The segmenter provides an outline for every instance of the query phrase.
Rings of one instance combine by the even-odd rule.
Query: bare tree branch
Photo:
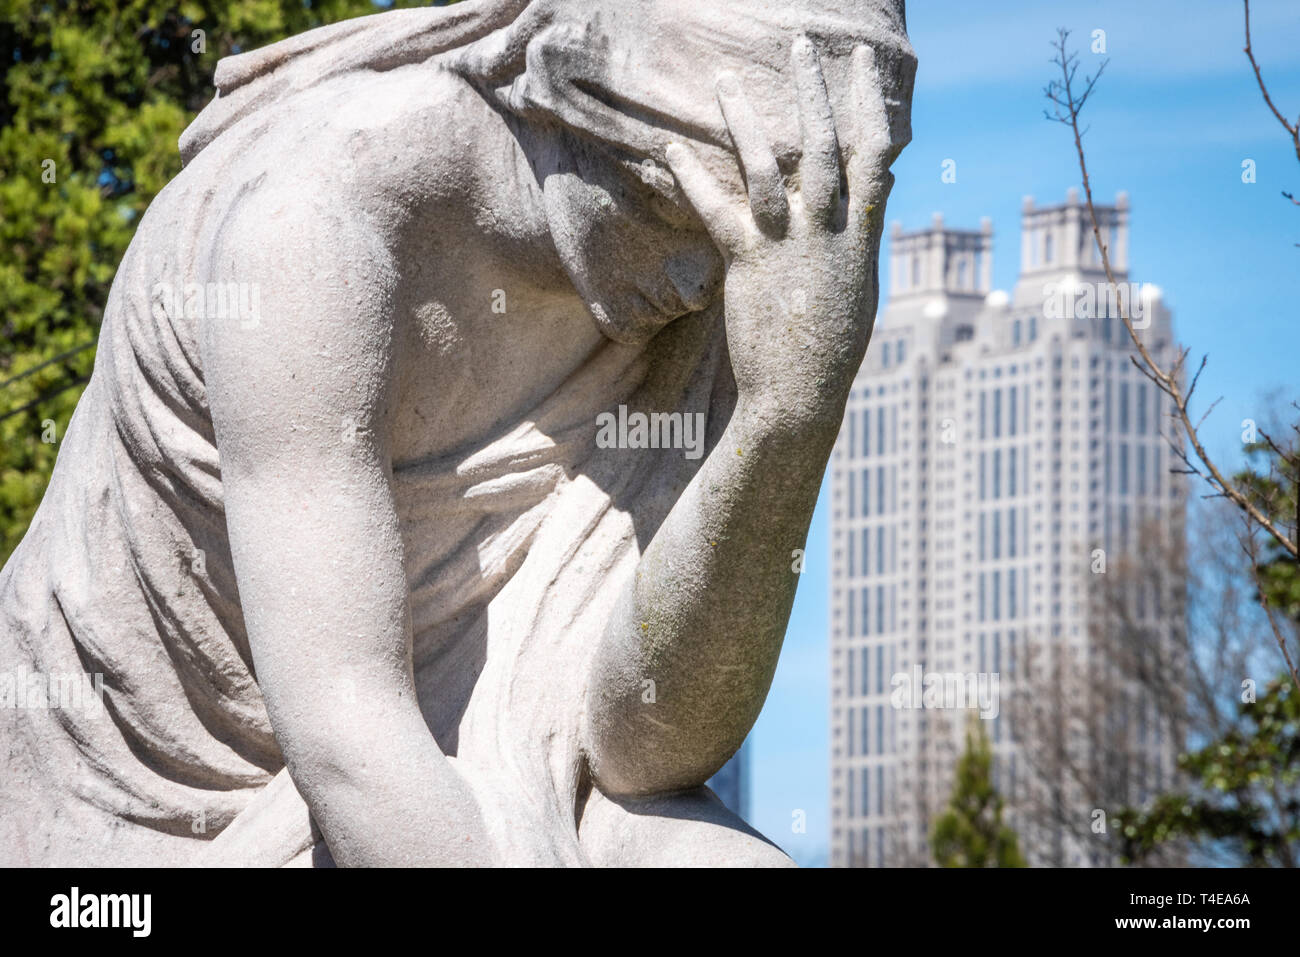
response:
[[[1250,62],[1265,102],[1292,139],[1298,160],[1300,160],[1300,121],[1294,124],[1289,122],[1273,103],[1263,78],[1261,70],[1253,52],[1250,29],[1250,11],[1249,0],[1243,0],[1244,5],[1245,37],[1246,44],[1244,50]],[[1294,203],[1297,202],[1290,194],[1282,193]]]
[[[1126,303],[1117,293],[1118,286],[1111,264],[1106,244],[1102,241],[1098,217],[1096,213],[1079,123],[1079,113],[1102,71],[1088,79],[1083,96],[1076,96],[1072,87],[1078,65],[1076,56],[1069,53],[1067,43],[1069,32],[1061,28],[1056,44],[1057,56],[1051,61],[1061,68],[1061,79],[1047,84],[1046,95],[1056,106],[1056,119],[1072,129],[1094,240],[1099,252],[1107,281],[1116,294],[1120,317],[1151,379],[1171,400],[1176,418],[1201,467],[1197,468],[1186,454],[1179,456],[1220,495],[1224,496],[1274,539],[1283,550],[1294,559],[1300,560],[1300,546],[1255,505],[1247,495],[1226,478],[1209,455],[1190,416],[1189,406],[1190,396],[1205,365],[1204,357],[1189,389],[1184,390],[1181,384],[1181,373],[1187,351],[1168,371],[1157,363],[1134,327]]]

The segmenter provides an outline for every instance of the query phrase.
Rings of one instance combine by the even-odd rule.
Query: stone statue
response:
[[[0,577],[0,672],[23,677],[0,692],[0,864],[462,865],[781,865],[789,858],[724,808],[702,785],[740,745],[758,714],[777,663],[815,497],[876,312],[878,251],[891,162],[908,139],[914,57],[905,35],[903,0],[474,0],[448,8],[390,12],[341,23],[222,61],[217,96],[181,138],[185,169],[153,202],[119,268],[105,313],[94,374],[70,425],[42,508]],[[67,707],[58,684],[95,680],[99,706]]]

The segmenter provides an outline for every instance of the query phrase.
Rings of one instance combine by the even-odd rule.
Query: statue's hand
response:
[[[885,201],[892,182],[888,115],[871,48],[862,45],[853,53],[854,99],[861,136],[848,153],[845,196],[838,137],[817,55],[808,38],[799,36],[792,48],[804,152],[788,193],[771,146],[734,75],[721,75],[716,93],[737,152],[748,191],[747,199],[719,182],[688,147],[673,143],[666,151],[672,171],[724,256],[726,264],[725,307],[728,342],[740,400],[786,424],[838,424],[844,399],[865,353],[877,305],[877,264]]]

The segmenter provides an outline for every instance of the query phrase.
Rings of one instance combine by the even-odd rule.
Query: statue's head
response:
[[[889,112],[895,154],[910,138],[909,113],[915,58],[906,37],[902,0],[610,0],[604,3],[533,0],[509,26],[450,56],[447,61],[514,116],[556,132],[567,148],[546,152],[536,159],[552,233],[569,275],[606,335],[621,341],[643,341],[673,317],[702,308],[716,295],[722,275],[721,258],[668,172],[665,148],[674,141],[689,143],[716,176],[743,192],[739,170],[716,96],[716,79],[726,71],[737,78],[772,141],[779,167],[788,175],[796,170],[802,149],[790,53],[795,37],[806,35],[818,51],[843,150],[849,151],[864,133],[850,106],[852,50],[863,43],[873,48]]]
[[[668,172],[665,148],[674,141],[688,143],[716,176],[740,188],[740,176],[714,89],[719,73],[735,74],[770,138],[780,167],[788,176],[797,168],[801,147],[789,51],[796,36],[807,35],[818,52],[843,151],[851,151],[863,133],[850,106],[851,52],[863,43],[873,49],[886,100],[895,153],[910,140],[910,103],[916,59],[906,37],[903,0],[470,0],[447,8],[400,11],[341,23],[220,63],[216,78],[221,93],[186,132],[180,147],[187,160],[242,116],[285,95],[350,71],[386,69],[432,59],[461,75],[527,130],[544,134],[555,147],[532,153],[552,234],[569,277],[606,335],[620,341],[644,341],[672,317],[707,306],[719,288],[722,272],[720,257]]]
[[[723,265],[720,254],[665,166],[636,156],[610,144],[593,142],[566,129],[551,130],[562,147],[533,156],[534,168],[542,185],[541,197],[550,232],[567,275],[603,334],[615,341],[643,343],[673,318],[706,308],[721,288]]]

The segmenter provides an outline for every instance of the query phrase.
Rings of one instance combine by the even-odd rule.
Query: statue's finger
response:
[[[838,141],[830,103],[816,52],[810,40],[804,35],[795,40],[792,50],[792,64],[796,82],[803,149],[803,155],[800,166],[800,179],[802,199],[811,216],[822,222],[832,221],[840,206],[840,167]]]
[[[759,228],[767,234],[779,237],[784,234],[789,221],[789,208],[782,180],[770,141],[748,99],[745,95],[735,74],[728,72],[720,76],[716,85],[718,99],[728,129],[739,156],[747,187],[752,215]]]
[[[670,143],[666,150],[666,159],[673,174],[688,200],[699,215],[714,242],[725,251],[731,252],[737,248],[741,234],[732,199],[690,148],[679,143]]]
[[[857,140],[853,146],[847,167],[851,219],[857,220],[871,207],[879,204],[887,196],[892,177],[888,171],[891,143],[888,110],[873,51],[870,46],[862,45],[856,48],[852,56],[852,100],[860,125]]]

